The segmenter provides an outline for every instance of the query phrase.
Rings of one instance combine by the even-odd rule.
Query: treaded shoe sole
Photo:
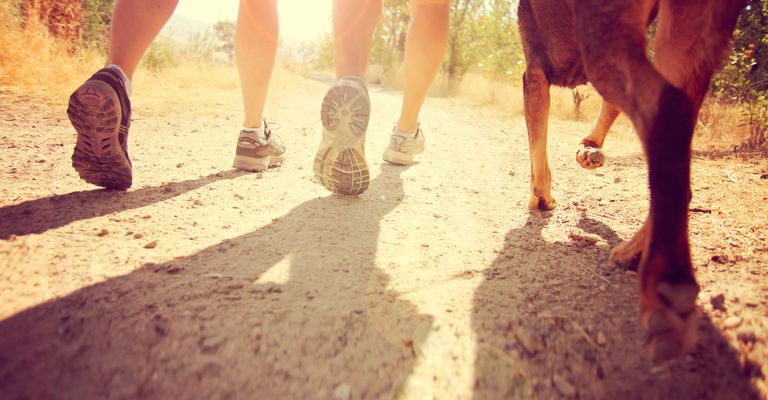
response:
[[[352,86],[354,82],[342,81],[328,91],[323,101],[321,111],[321,118],[324,129],[323,137],[315,157],[313,168],[315,179],[328,189],[334,193],[348,195],[358,195],[362,193],[368,188],[370,176],[364,150],[365,135],[369,121],[370,105],[365,88],[357,88]]]
[[[284,160],[284,156],[269,156],[261,158],[256,158],[236,155],[233,163],[233,167],[240,170],[250,172],[261,172],[273,166],[281,165]]]
[[[121,112],[121,105],[116,93],[107,83],[100,81],[88,81],[78,88],[70,97],[67,113],[70,121],[77,133],[77,139],[72,159],[72,165],[82,179],[89,183],[109,189],[126,190],[132,185],[132,174],[131,165],[119,142],[119,136]]]

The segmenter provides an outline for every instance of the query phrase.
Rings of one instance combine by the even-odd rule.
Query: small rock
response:
[[[576,389],[566,378],[556,372],[552,377],[552,382],[555,388],[560,394],[571,397],[576,395]]]
[[[620,177],[616,177],[614,180],[614,183],[621,183],[622,179]]]
[[[256,174],[256,179],[262,179],[264,176],[262,172],[260,172]]]
[[[722,264],[728,263],[729,261],[729,259],[727,255],[714,255],[711,257],[711,261]]]
[[[723,323],[723,327],[726,329],[733,329],[738,327],[742,324],[743,320],[741,317],[737,316],[733,316],[726,318],[724,322]]]
[[[239,194],[235,194],[234,197],[239,200],[243,200],[244,198],[245,197]]]
[[[515,176],[516,172],[514,171],[509,171],[508,175],[511,176]]]
[[[337,400],[347,400],[350,398],[351,394],[351,386],[348,384],[344,383],[339,385],[334,389],[333,398]]]
[[[607,343],[607,339],[604,333],[602,332],[598,332],[596,339],[596,343],[600,346],[605,346]]]
[[[651,374],[655,375],[659,375],[665,373],[668,369],[666,365],[659,365],[652,367],[650,370]]]
[[[586,246],[591,246],[596,244],[597,243],[597,239],[591,237],[578,234],[572,232],[570,233],[569,234],[569,238],[576,244],[583,247]]]
[[[715,311],[716,310],[717,310],[725,312],[726,311],[726,307],[724,306],[725,300],[725,296],[721,293],[714,296],[710,299],[710,303]]]
[[[737,339],[745,344],[754,343],[757,341],[757,336],[754,330],[748,329],[743,329],[738,331],[737,335]]]
[[[109,233],[110,232],[106,229],[101,229],[101,231],[97,234],[99,237],[103,237],[108,235]]]
[[[201,343],[201,351],[204,353],[208,353],[216,351],[227,339],[226,336],[220,335],[222,336],[215,336],[207,338]]]
[[[145,244],[144,248],[149,249],[153,249],[157,247],[158,243],[158,241],[156,240],[154,241],[152,241],[146,244]]]
[[[524,351],[530,356],[532,356],[544,349],[545,345],[541,337],[537,334],[530,332],[518,332],[514,334],[519,344],[523,347]]]
[[[197,206],[202,206],[203,204],[201,200],[197,199],[193,201],[193,204]]]
[[[438,219],[442,218],[442,215],[438,213],[434,213],[433,216],[433,217]]]
[[[140,233],[137,233],[133,235],[133,238],[136,239],[140,239],[144,236]]]
[[[176,168],[180,168],[184,166],[184,164],[182,163],[178,163],[177,165],[176,163]]]

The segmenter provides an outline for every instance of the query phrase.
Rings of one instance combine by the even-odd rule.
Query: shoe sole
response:
[[[365,135],[369,121],[370,103],[366,96],[365,89],[351,86],[353,82],[342,81],[339,85],[332,87],[324,97],[321,110],[321,118],[323,126],[323,137],[315,157],[313,167],[315,179],[333,193],[348,195],[358,195],[364,192],[368,187],[370,179],[369,171],[364,152]]]
[[[233,163],[233,167],[240,170],[248,172],[261,172],[271,167],[281,165],[284,160],[284,156],[269,156],[262,158],[255,158],[236,155]]]
[[[132,176],[131,165],[119,142],[120,119],[122,110],[118,96],[109,85],[100,81],[88,81],[76,90],[70,97],[67,112],[70,121],[77,133],[77,139],[72,158],[72,165],[82,179],[89,183],[109,189],[124,190],[129,188],[132,183]]]
[[[383,160],[390,163],[398,165],[409,165],[413,164],[413,159],[416,154],[420,154],[423,150],[418,152],[414,154],[399,152],[389,148],[387,148],[383,155]]]

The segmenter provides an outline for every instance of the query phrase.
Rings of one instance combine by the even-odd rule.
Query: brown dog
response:
[[[690,145],[697,114],[713,73],[723,57],[744,0],[519,0],[518,19],[526,60],[524,83],[525,118],[528,130],[531,161],[531,198],[528,207],[546,210],[554,209],[555,201],[551,195],[551,176],[547,161],[546,146],[550,85],[573,87],[590,81],[606,101],[592,133],[583,140],[577,159],[585,167],[595,167],[602,163],[599,151],[607,129],[621,110],[629,116],[643,144],[648,164],[651,199],[650,213],[642,227],[630,241],[620,244],[610,253],[613,261],[627,263],[639,258],[641,321],[648,334],[648,349],[653,359],[659,361],[675,357],[688,350],[695,344],[698,311],[695,303],[699,288],[694,276],[688,241],[688,206],[690,198]],[[646,56],[646,26],[657,10],[658,24],[655,39],[655,67]]]

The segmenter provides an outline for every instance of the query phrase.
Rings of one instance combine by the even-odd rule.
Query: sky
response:
[[[324,33],[330,31],[331,0],[277,0],[280,23],[280,31],[281,39],[287,43],[299,43],[318,39]],[[238,0],[180,0],[175,14],[206,22],[213,23],[219,20],[230,20],[235,21],[237,16]]]

